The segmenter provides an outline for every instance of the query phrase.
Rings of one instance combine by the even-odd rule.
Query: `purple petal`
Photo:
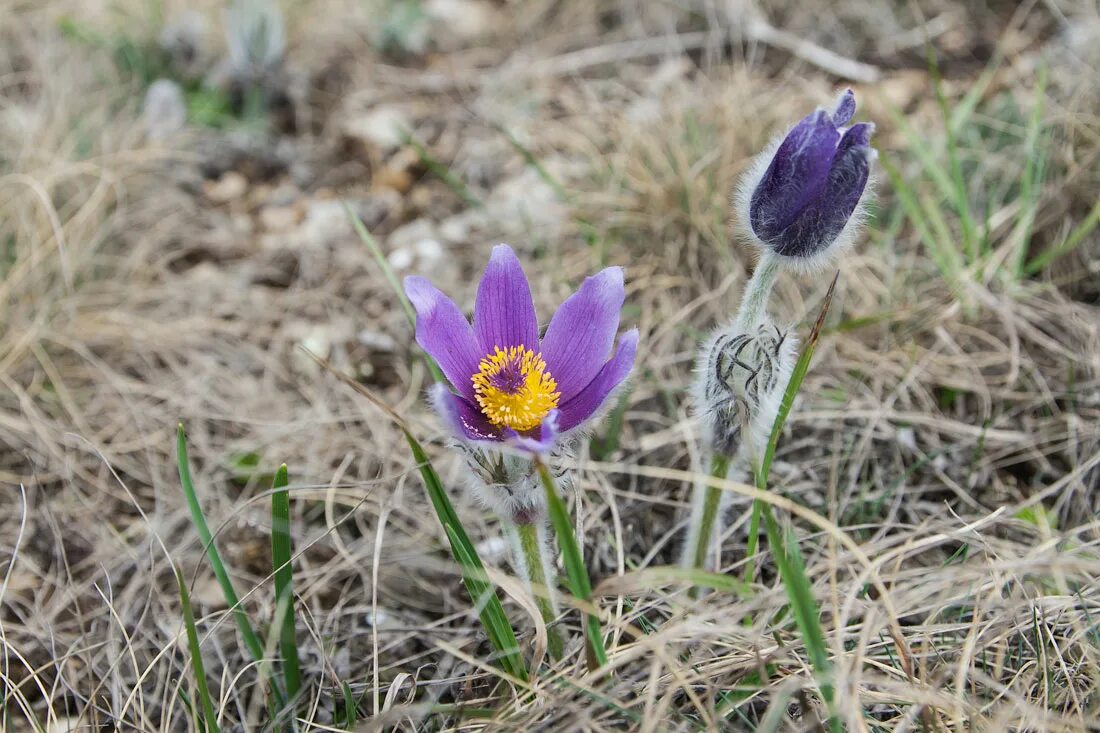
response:
[[[458,438],[470,441],[491,441],[498,442],[504,439],[499,430],[490,424],[481,412],[467,400],[451,392],[446,385],[437,383],[430,388],[431,401],[436,410],[445,421],[452,432]]]
[[[789,226],[809,203],[819,195],[824,185],[841,136],[828,113],[820,109],[799,122],[788,134],[776,151],[768,168],[751,196],[749,209],[751,226],[756,235],[767,243]]]
[[[551,410],[543,420],[537,430],[527,431],[524,435],[510,429],[505,430],[506,438],[509,444],[525,452],[543,455],[550,453],[554,447],[559,434],[560,410]]]
[[[861,123],[850,128],[845,134],[838,148],[821,195],[807,206],[794,222],[770,241],[769,245],[780,255],[794,257],[810,257],[827,249],[842,231],[857,206],[867,184],[872,154],[869,144],[874,125]]]
[[[875,128],[874,123],[857,123],[846,131],[838,147],[837,156],[843,155],[847,149],[858,146],[869,147],[871,138]]]
[[[851,120],[855,113],[856,109],[856,103],[853,91],[848,88],[839,98],[832,116],[833,124],[838,127],[844,126]]]
[[[422,277],[411,276],[405,278],[404,285],[406,294],[417,312],[416,325],[416,341],[437,363],[447,378],[458,391],[469,400],[475,399],[471,376],[477,372],[482,354],[472,328],[455,303]]]
[[[529,285],[518,258],[509,246],[502,244],[494,247],[489,263],[479,284],[473,318],[475,331],[484,354],[493,353],[495,346],[505,350],[513,346],[522,345],[533,351],[538,350],[538,325]]]
[[[639,333],[637,329],[633,329],[620,336],[618,347],[613,357],[603,365],[593,380],[573,398],[560,405],[560,431],[565,432],[574,428],[587,420],[599,410],[613,390],[623,382],[632,370],[638,345]]]
[[[554,379],[561,394],[560,403],[566,402],[579,393],[595,376],[608,357],[618,328],[622,306],[625,298],[623,268],[609,267],[594,276],[587,278],[577,292],[565,301],[554,315],[542,340],[541,351],[549,372]]]

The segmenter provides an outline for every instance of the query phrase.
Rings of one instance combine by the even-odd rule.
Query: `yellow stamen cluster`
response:
[[[492,425],[499,427],[507,427],[517,431],[525,431],[537,427],[550,411],[557,407],[560,395],[555,381],[547,371],[541,355],[522,346],[514,346],[506,350],[495,347],[494,352],[481,360],[478,373],[472,377],[476,399],[483,413]]]

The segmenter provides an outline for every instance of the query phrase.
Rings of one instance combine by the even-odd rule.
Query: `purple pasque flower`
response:
[[[518,259],[509,245],[496,245],[477,291],[472,325],[454,302],[422,277],[406,277],[405,292],[416,310],[416,341],[437,363],[451,385],[435,385],[432,394],[433,403],[458,438],[473,442],[505,442],[527,452],[544,453],[554,448],[559,435],[578,429],[593,417],[632,370],[638,339],[637,328],[624,333],[612,353],[625,295],[622,268],[612,266],[585,280],[580,289],[561,305],[541,339],[529,284]]]
[[[782,140],[756,159],[735,197],[742,224],[751,239],[767,250],[794,264],[806,264],[836,252],[851,243],[861,212],[860,206],[866,189],[875,152],[869,145],[874,125],[862,122],[845,128],[854,115],[857,103],[850,88],[841,95],[832,113],[820,108],[797,123]]]

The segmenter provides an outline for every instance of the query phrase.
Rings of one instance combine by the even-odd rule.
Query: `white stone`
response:
[[[383,332],[370,329],[365,329],[360,331],[357,337],[358,341],[369,349],[373,351],[388,353],[396,350],[397,346],[396,340],[391,336]]]
[[[394,269],[399,271],[408,270],[412,265],[414,261],[414,255],[410,250],[403,248],[399,248],[394,250],[387,256],[387,260]]]
[[[439,234],[442,239],[449,243],[460,244],[469,242],[471,226],[471,218],[468,211],[448,218],[440,223],[439,228]]]
[[[407,116],[399,108],[391,106],[378,106],[361,115],[349,118],[343,123],[343,133],[352,138],[361,140],[373,147],[385,152],[396,150],[404,144],[405,136],[411,129],[411,124]]]
[[[169,79],[157,79],[148,89],[143,101],[142,118],[147,138],[151,140],[160,140],[178,133],[185,128],[187,115],[186,104],[183,91],[179,84]]]
[[[497,559],[505,555],[509,549],[509,542],[503,537],[491,537],[478,543],[477,547],[478,555],[484,559]]]
[[[208,199],[215,203],[222,204],[242,197],[247,191],[249,184],[247,179],[237,171],[228,171],[217,180],[206,185],[205,192]]]
[[[568,210],[555,191],[534,169],[526,168],[523,172],[503,182],[495,188],[486,203],[485,212],[487,220],[505,224],[512,223],[513,230],[509,235],[521,235],[533,228],[542,232],[545,238],[550,239],[560,232],[568,218]]]
[[[902,427],[897,429],[896,436],[896,441],[900,446],[913,453],[917,452],[917,445],[914,431],[912,427]]]
[[[479,39],[491,33],[498,24],[499,16],[494,6],[481,0],[427,0],[423,4],[423,11],[431,22],[431,36],[434,46],[443,50],[451,50],[467,42]]]
[[[418,259],[424,266],[430,269],[445,257],[446,251],[441,243],[436,238],[424,238],[416,242],[414,249]]]
[[[296,232],[303,246],[318,248],[323,247],[338,237],[345,236],[351,231],[351,224],[346,211],[341,201],[334,199],[315,199],[308,202],[304,219]]]

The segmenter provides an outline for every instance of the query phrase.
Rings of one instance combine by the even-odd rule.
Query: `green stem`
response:
[[[700,570],[706,570],[706,554],[711,545],[711,540],[715,533],[714,528],[718,520],[718,514],[722,505],[722,490],[708,483],[704,486],[696,486],[695,491],[703,491],[703,500],[701,508],[694,513],[693,520],[698,525],[690,528],[686,538],[695,540],[694,548],[689,546],[691,567]],[[716,453],[711,458],[711,475],[716,479],[724,480],[729,472],[729,464],[730,458],[722,453]],[[691,588],[691,598],[698,598],[703,591],[700,587]]]
[[[518,523],[512,526],[518,538],[519,555],[516,559],[517,564],[530,585],[541,616],[546,625],[548,637],[548,651],[552,660],[556,661],[562,657],[564,652],[564,644],[555,624],[557,617],[554,599],[554,574],[552,568],[548,567],[546,555],[543,551],[545,529],[545,525],[533,523]]]
[[[702,509],[698,519],[699,524],[694,534],[696,540],[692,553],[692,566],[698,569],[705,570],[707,554],[720,508],[722,490],[709,484],[704,487],[704,495]],[[730,456],[715,453],[712,457],[711,469],[710,473],[712,477],[724,480],[727,476],[730,463]],[[693,597],[697,597],[700,588],[695,588],[692,592]]]
[[[755,575],[755,557],[758,549],[759,533],[762,512],[764,507],[764,502],[759,499],[753,500],[749,531],[746,548],[746,559],[744,579],[746,583],[752,583]]]

